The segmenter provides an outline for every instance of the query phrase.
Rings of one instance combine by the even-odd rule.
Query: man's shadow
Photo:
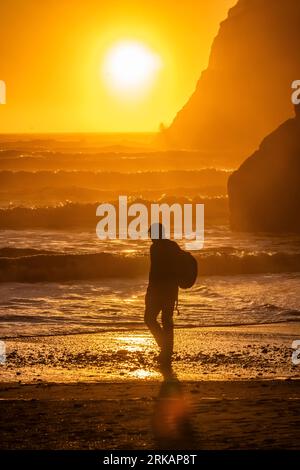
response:
[[[196,441],[196,434],[192,424],[192,415],[189,402],[183,392],[183,387],[173,370],[171,365],[167,366],[160,366],[160,371],[163,376],[163,381],[154,407],[153,424],[152,422],[155,442],[158,449],[193,449],[197,448]]]

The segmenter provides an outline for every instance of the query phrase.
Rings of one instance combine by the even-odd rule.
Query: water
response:
[[[0,338],[10,337],[80,333],[115,330],[143,329],[144,296],[147,284],[149,241],[116,240],[107,242],[98,240],[95,231],[97,220],[95,213],[97,202],[116,199],[122,188],[123,180],[130,189],[131,202],[145,198],[149,201],[177,199],[183,202],[201,200],[205,205],[205,249],[194,253],[198,261],[200,275],[194,288],[180,293],[180,315],[175,317],[175,325],[187,328],[202,326],[265,324],[282,322],[291,323],[300,322],[300,237],[292,234],[273,235],[232,233],[229,228],[226,194],[226,180],[232,169],[211,168],[207,170],[203,162],[207,160],[207,155],[193,152],[156,152],[146,143],[142,150],[140,142],[121,151],[116,142],[111,148],[101,149],[98,142],[81,149],[78,142],[59,142],[55,140],[43,143],[18,142],[0,143],[0,178],[4,185],[1,192],[0,245]],[[155,173],[155,187],[148,187],[147,172],[153,178],[152,170],[158,172],[161,167],[163,173]],[[95,183],[103,171],[111,173],[99,188]],[[195,183],[186,172],[197,170],[199,175],[199,188]],[[65,174],[57,173],[63,169]]]
[[[96,235],[96,226],[98,219],[94,216],[94,230],[71,229],[69,230],[49,230],[45,229],[41,230],[34,229],[12,230],[0,230],[0,249],[7,247],[21,249],[29,249],[41,250],[64,253],[81,254],[100,252],[106,251],[113,254],[126,253],[137,254],[147,254],[150,244],[148,240],[111,240],[103,241],[98,239]],[[270,254],[281,253],[296,255],[300,253],[300,236],[293,234],[281,234],[277,235],[263,234],[237,233],[231,231],[228,225],[213,225],[205,228],[205,241],[204,248],[206,252],[225,253],[236,253],[240,255],[266,253]]]
[[[47,335],[92,332],[121,329],[143,328],[144,295],[147,283],[145,278],[135,281],[120,279],[98,281],[55,283],[4,283],[0,284],[1,337],[12,337],[38,335]],[[186,327],[228,325],[242,325],[300,321],[300,274],[266,274],[264,275],[230,276],[225,277],[217,276],[203,278],[189,291],[181,291],[179,305],[180,315],[175,314],[175,322],[177,326]]]

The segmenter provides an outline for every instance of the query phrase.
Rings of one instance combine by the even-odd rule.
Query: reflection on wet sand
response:
[[[155,404],[152,424],[155,443],[157,448],[162,449],[191,449],[195,448],[196,433],[192,423],[192,419],[191,406],[184,393],[183,387],[171,366],[167,367],[161,367],[160,370],[164,379],[160,387],[159,394]]]

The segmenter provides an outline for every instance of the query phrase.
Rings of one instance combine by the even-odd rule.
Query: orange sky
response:
[[[206,67],[212,41],[218,30],[220,21],[226,17],[228,8],[235,4],[237,0],[188,0],[176,2],[172,0],[109,0],[105,1],[97,0],[1,0],[0,7],[1,28],[0,33],[0,79],[7,83],[7,105],[0,105],[0,132],[105,132],[156,131],[161,121],[168,125],[193,91],[202,70]],[[136,41],[144,45],[160,57],[161,67],[151,85],[143,94],[131,99],[124,99],[108,87],[102,75],[103,60],[110,47],[123,40]]]

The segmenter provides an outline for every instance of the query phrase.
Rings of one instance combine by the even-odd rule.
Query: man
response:
[[[146,306],[144,319],[146,324],[154,337],[160,349],[160,353],[158,359],[161,364],[170,364],[172,359],[174,338],[173,315],[174,307],[178,297],[178,284],[176,272],[177,256],[181,250],[175,242],[165,238],[164,228],[162,224],[152,224],[149,231],[152,241],[152,245],[150,249],[150,254],[151,264],[149,276],[149,281],[145,301]],[[162,325],[156,320],[160,312],[162,312]]]

